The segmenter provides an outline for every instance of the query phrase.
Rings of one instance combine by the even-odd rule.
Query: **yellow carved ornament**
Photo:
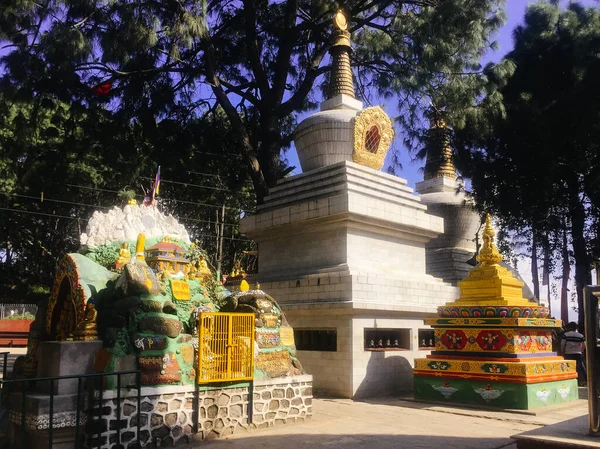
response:
[[[355,118],[354,131],[354,148],[352,157],[354,162],[378,170],[382,168],[384,160],[394,135],[394,130],[390,119],[380,106],[366,108]]]
[[[491,224],[491,218],[490,214],[486,214],[486,224],[482,234],[483,244],[477,257],[477,261],[478,261],[485,265],[489,265],[498,264],[503,258],[495,244],[494,241],[495,232]]]

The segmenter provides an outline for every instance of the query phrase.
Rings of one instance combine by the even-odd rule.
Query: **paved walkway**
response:
[[[335,448],[352,449],[440,449],[516,449],[516,441],[509,439],[512,435],[587,414],[587,401],[580,400],[567,407],[555,408],[534,414],[495,412],[440,406],[390,398],[365,402],[331,399],[314,399],[313,404],[313,420],[304,423],[287,425],[246,433],[238,433],[226,439],[197,443],[197,447],[212,449],[301,449],[312,448],[331,449]]]

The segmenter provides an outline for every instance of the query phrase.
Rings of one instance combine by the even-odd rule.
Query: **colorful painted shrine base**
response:
[[[528,384],[500,381],[465,379],[446,377],[445,373],[440,377],[421,376],[415,374],[414,383],[414,398],[419,400],[506,409],[516,409],[525,410],[566,403],[578,399],[578,388],[576,379],[569,379]]]
[[[527,409],[557,404],[577,399],[577,375],[575,362],[565,360],[552,351],[552,328],[560,326],[560,321],[550,319],[496,318],[442,318],[426,320],[435,330],[436,350],[426,358],[415,360],[414,377],[415,399],[500,408]]]
[[[493,241],[495,233],[491,225],[491,217],[487,214],[482,247],[476,259],[481,263],[470,271],[466,279],[459,283],[460,298],[437,308],[440,318],[424,320],[434,328],[436,349],[426,359],[415,359],[414,378],[414,394],[416,399],[429,400],[512,409],[531,409],[576,400],[578,396],[575,362],[565,360],[552,352],[552,330],[561,326],[561,321],[547,318],[549,310],[525,299],[522,295],[523,282],[516,279],[508,269],[498,264],[503,259]]]
[[[425,359],[415,359],[414,376],[454,379],[471,379],[492,382],[496,381],[525,384],[572,379],[577,377],[574,361],[565,361],[562,357],[553,357],[529,359],[496,359],[492,360],[455,358],[455,359],[433,357]]]

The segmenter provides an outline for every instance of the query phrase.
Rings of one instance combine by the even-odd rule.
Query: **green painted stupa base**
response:
[[[510,409],[527,410],[556,405],[578,400],[578,387],[576,379],[571,379],[531,384],[522,384],[506,382],[494,382],[423,376],[414,376],[414,396],[416,400],[439,402],[503,409]]]

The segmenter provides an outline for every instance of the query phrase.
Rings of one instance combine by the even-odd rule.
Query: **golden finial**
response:
[[[443,177],[454,179],[457,177],[453,161],[452,151],[450,145],[448,131],[448,127],[444,120],[436,113],[430,120],[430,148],[428,149],[425,167],[424,179],[426,180],[434,178]]]
[[[136,206],[137,204],[137,202],[135,198],[130,198],[128,201],[128,205],[132,206]]]
[[[332,68],[328,93],[328,100],[336,96],[342,94],[355,98],[352,73],[350,61],[350,54],[351,50],[350,35],[348,31],[348,20],[342,11],[338,11],[334,17],[333,21],[335,29],[332,35],[332,44],[330,50],[332,57]]]
[[[486,214],[486,221],[482,236],[483,244],[477,257],[478,261],[485,265],[489,265],[498,264],[502,260],[502,256],[499,251],[494,242],[495,232],[491,224],[491,218],[490,214]]]
[[[333,19],[335,27],[340,30],[344,30],[343,31],[347,30],[347,20],[343,12],[341,10],[336,13],[336,14]]]

